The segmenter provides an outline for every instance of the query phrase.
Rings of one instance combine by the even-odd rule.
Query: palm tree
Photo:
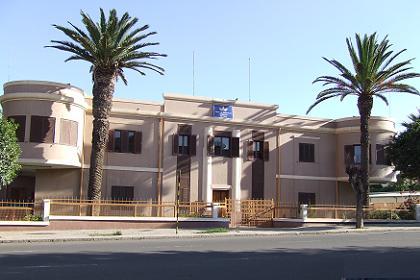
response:
[[[75,60],[88,61],[91,65],[90,70],[92,74],[93,86],[92,92],[93,96],[92,111],[93,117],[92,148],[90,164],[88,198],[94,200],[99,200],[101,196],[101,187],[103,168],[103,162],[106,144],[108,140],[109,118],[116,81],[119,77],[127,85],[123,70],[127,67],[145,76],[144,69],[151,70],[163,75],[165,69],[145,61],[149,59],[155,59],[167,55],[154,52],[141,51],[146,47],[158,45],[159,43],[143,42],[147,38],[157,32],[145,32],[150,26],[145,25],[135,28],[138,19],[126,13],[119,19],[115,9],[110,10],[108,18],[104,15],[104,11],[100,8],[100,21],[96,23],[91,19],[89,15],[81,11],[82,21],[86,32],[69,22],[71,28],[56,25],[52,26],[61,31],[71,39],[70,41],[62,41],[52,40],[53,45],[45,46],[68,52],[72,54],[65,62]]]
[[[331,76],[321,76],[315,79],[313,83],[321,82],[327,88],[323,90],[317,95],[315,103],[310,106],[307,112],[308,113],[318,104],[328,99],[339,96],[341,101],[348,96],[357,96],[357,104],[360,116],[360,129],[361,161],[360,166],[357,166],[356,170],[352,167],[346,169],[358,178],[349,180],[356,192],[357,205],[356,216],[356,228],[363,228],[363,205],[366,200],[369,188],[369,121],[373,104],[374,96],[380,99],[388,105],[388,101],[384,94],[392,92],[395,93],[400,92],[420,95],[419,91],[416,88],[401,82],[411,78],[420,77],[420,74],[409,72],[413,68],[409,66],[411,59],[396,63],[394,61],[405,49],[395,53],[390,48],[392,46],[386,36],[380,43],[377,39],[376,33],[369,35],[364,35],[362,40],[359,34],[355,34],[356,42],[356,49],[350,38],[346,39],[347,46],[352,62],[354,72],[347,68],[341,63],[335,60],[323,59],[339,70],[339,75],[335,77]]]
[[[418,109],[417,116],[415,113],[411,113],[408,117],[410,121],[408,122],[403,122],[402,125],[403,126],[407,129],[413,128],[412,127],[417,125],[420,121],[420,109]]]

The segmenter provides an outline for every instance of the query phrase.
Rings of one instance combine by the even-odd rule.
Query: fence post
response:
[[[308,206],[307,204],[301,204],[300,206],[301,210],[300,217],[301,215],[301,219],[306,220],[308,217],[308,212],[307,214]]]
[[[271,203],[271,210],[272,208],[271,215],[271,219],[275,218],[274,217],[275,206],[274,201],[272,198]]]
[[[419,221],[420,221],[420,204],[416,204],[415,208],[416,214],[416,220]]]
[[[181,170],[179,170],[178,173],[177,183],[176,194],[176,234],[178,234],[179,226],[179,215],[180,193],[181,175]]]
[[[49,199],[44,199],[43,202],[43,221],[49,221],[50,212],[51,206],[51,200]]]

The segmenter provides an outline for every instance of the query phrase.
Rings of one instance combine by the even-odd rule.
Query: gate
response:
[[[231,224],[235,225],[239,224],[245,226],[271,226],[274,215],[275,206],[273,200],[245,200],[237,201],[236,205],[240,206],[240,219],[235,217],[233,203],[231,199],[227,199],[225,203],[226,207],[227,217],[231,218]]]

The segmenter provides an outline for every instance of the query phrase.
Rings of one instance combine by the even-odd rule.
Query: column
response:
[[[242,154],[241,141],[239,141],[239,157],[235,158],[232,158],[232,186],[231,190],[232,200],[231,227],[233,228],[237,227],[240,223],[241,219],[241,201],[240,203],[241,197],[241,189],[242,167]],[[240,130],[233,130],[232,133],[232,137],[240,138]]]
[[[43,221],[49,221],[51,205],[51,200],[49,199],[44,199],[43,202]]]
[[[203,181],[202,188],[204,199],[205,202],[210,203],[212,202],[212,157],[208,155],[208,138],[209,136],[213,136],[213,127],[206,127],[204,133],[203,142],[205,143],[203,146]]]
[[[241,187],[242,167],[242,153],[241,142],[240,140],[239,157],[237,158],[233,158],[232,161],[232,166],[233,170],[232,177],[232,199],[238,202],[241,198]],[[232,131],[232,137],[235,137],[240,138],[240,130],[236,130]]]

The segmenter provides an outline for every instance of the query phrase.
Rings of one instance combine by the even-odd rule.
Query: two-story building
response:
[[[145,102],[138,100],[113,100],[107,153],[105,157],[102,196],[111,199],[159,201],[175,201],[177,176],[180,176],[181,200],[186,202],[199,201],[214,202],[229,197],[237,200],[246,199],[272,199],[281,203],[353,204],[355,195],[347,181],[344,160],[349,155],[355,162],[360,161],[359,128],[359,118],[325,119],[303,116],[280,114],[276,105],[173,94],[164,94],[162,102]],[[83,90],[69,84],[39,81],[14,81],[4,84],[4,94],[0,98],[4,116],[15,120],[19,125],[17,136],[22,149],[20,161],[23,166],[21,174],[10,186],[0,191],[3,198],[22,200],[35,200],[58,197],[86,197],[91,147],[92,128],[91,97],[85,95]],[[393,168],[386,162],[385,147],[395,131],[393,121],[383,117],[372,117],[370,121],[371,161],[370,170],[372,183],[385,183],[394,179]]]

